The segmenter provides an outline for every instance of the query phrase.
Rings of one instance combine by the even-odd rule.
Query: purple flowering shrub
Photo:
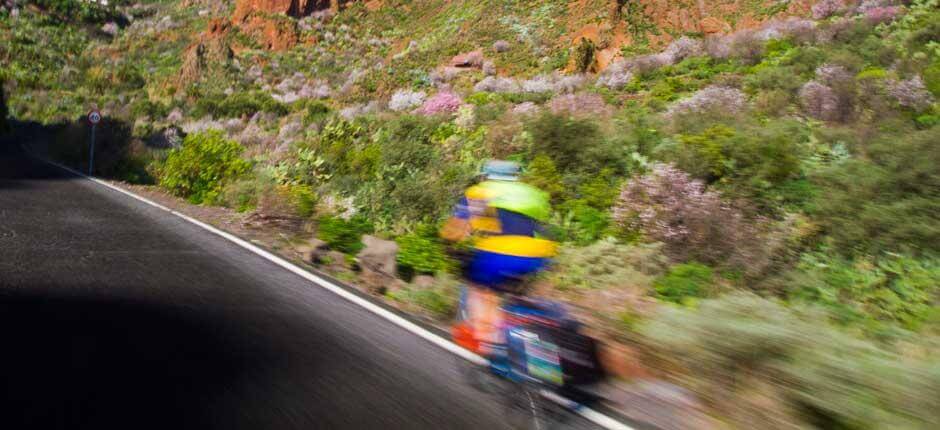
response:
[[[897,18],[900,13],[900,8],[893,6],[881,6],[868,9],[864,12],[866,20],[873,25],[890,22]]]
[[[685,36],[683,36],[670,43],[670,44],[663,52],[670,57],[673,63],[679,62],[687,58],[703,55],[704,51],[703,43],[699,40],[690,38]]]
[[[417,92],[406,89],[400,89],[393,94],[388,106],[392,111],[401,111],[408,110],[420,106],[424,103],[426,97],[426,93],[422,91]]]
[[[803,108],[806,113],[813,118],[825,121],[835,121],[839,119],[839,100],[832,88],[813,80],[808,82],[800,89],[799,94],[800,101]]]
[[[815,70],[816,79],[805,83],[799,92],[799,97],[804,110],[811,117],[825,121],[843,121],[849,118],[854,112],[856,86],[854,76],[844,66],[829,64],[824,64]]]
[[[919,112],[928,108],[934,103],[934,99],[932,95],[926,87],[923,80],[920,76],[916,76],[906,80],[887,80],[886,85],[887,93],[900,105],[914,110]]]
[[[488,76],[474,86],[474,91],[479,92],[509,93],[519,92],[521,88],[518,82],[513,78],[493,76]]]
[[[580,115],[603,116],[610,114],[611,110],[602,97],[596,94],[566,94],[555,97],[549,101],[548,107],[551,112],[557,115]]]
[[[731,259],[744,261],[744,256],[755,246],[751,242],[759,242],[757,224],[746,219],[740,211],[722,200],[716,192],[707,190],[701,181],[692,179],[689,175],[671,165],[655,163],[648,174],[631,179],[622,189],[613,209],[613,219],[624,231],[643,234],[649,239],[663,243],[668,254],[680,260],[694,259],[705,263],[721,263]]]
[[[433,115],[443,113],[454,113],[458,111],[463,102],[461,98],[456,94],[450,91],[441,91],[426,100],[421,107],[416,110],[416,113],[424,115]]]
[[[743,92],[735,88],[715,86],[710,86],[695,93],[691,96],[673,103],[666,111],[665,115],[669,120],[692,114],[733,115],[744,111],[747,106],[747,98]]]
[[[811,10],[813,19],[820,20],[828,18],[834,15],[844,7],[842,0],[821,0],[812,6]]]
[[[618,60],[609,66],[598,78],[595,85],[606,87],[617,90],[622,88],[629,84],[634,79],[634,74],[628,69],[629,63],[624,60]]]

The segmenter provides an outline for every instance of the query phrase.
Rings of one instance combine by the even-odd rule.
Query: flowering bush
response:
[[[522,92],[533,93],[553,92],[554,86],[550,78],[544,75],[540,75],[528,80],[522,82]]]
[[[664,243],[668,253],[682,260],[690,258],[709,263],[723,262],[736,254],[747,254],[751,244],[745,244],[746,240],[756,239],[756,232],[739,211],[722,201],[717,193],[706,190],[704,184],[672,166],[659,163],[652,165],[650,173],[633,179],[624,186],[614,208],[613,219],[626,232],[645,234],[650,239]]]
[[[585,79],[584,75],[578,74],[573,75],[564,75],[560,76],[558,75],[554,76],[553,91],[557,93],[573,93],[585,85]]]
[[[810,42],[814,39],[816,27],[816,23],[812,20],[793,17],[785,19],[776,19],[769,21],[763,25],[756,31],[755,36],[759,39],[765,41],[773,39],[791,38],[800,43]]]
[[[900,14],[900,8],[893,6],[886,6],[884,7],[876,7],[869,9],[864,12],[866,20],[871,24],[875,25],[892,21]]]
[[[501,53],[509,51],[511,46],[509,42],[504,40],[499,40],[493,43],[493,50],[498,53]]]
[[[829,121],[834,121],[839,119],[839,101],[833,89],[814,80],[810,81],[803,85],[799,92],[799,98],[805,112],[812,117],[820,120]]]
[[[548,104],[550,111],[557,115],[563,114],[568,115],[605,115],[610,114],[611,108],[607,105],[602,97],[596,94],[568,94],[554,97]]]
[[[843,121],[850,117],[853,113],[856,96],[855,80],[853,74],[841,65],[825,64],[815,70],[816,79],[803,85],[799,93],[800,99],[805,111],[811,116],[818,119],[828,121]]]
[[[455,93],[448,91],[441,91],[429,98],[428,98],[416,112],[423,115],[433,115],[441,113],[452,113],[457,112],[463,102],[461,98]]]
[[[417,92],[406,89],[400,89],[393,94],[388,106],[392,111],[402,111],[412,109],[422,105],[426,97],[426,93],[422,91]]]
[[[627,60],[627,68],[638,74],[643,74],[652,72],[666,66],[674,64],[675,60],[671,54],[666,52],[660,52],[662,53],[638,56]]]
[[[820,20],[828,18],[834,15],[843,8],[843,4],[842,0],[821,0],[811,8],[813,19]]]
[[[488,60],[483,63],[482,67],[482,71],[486,77],[494,76],[497,74],[497,70],[494,62]]]
[[[886,86],[888,94],[897,101],[899,105],[919,111],[924,110],[934,103],[934,99],[931,93],[929,92],[920,76],[916,76],[906,80],[890,80],[886,82]]]
[[[383,103],[375,100],[365,104],[358,104],[350,106],[340,110],[340,116],[347,119],[351,119],[360,116],[381,111],[383,108]]]
[[[855,7],[856,12],[863,14],[867,13],[870,10],[883,7],[889,6],[891,2],[890,0],[864,0]]]
[[[699,56],[705,52],[701,41],[684,36],[683,36],[678,39],[674,40],[663,52],[670,57],[673,63],[681,61],[685,58]]]
[[[844,67],[840,65],[828,64],[824,64],[816,69],[815,72],[816,80],[830,87],[836,87],[850,83],[853,79],[853,75]]]
[[[515,79],[495,76],[488,76],[474,86],[474,91],[479,92],[510,93],[519,92],[520,86]]]
[[[533,102],[524,102],[516,105],[512,108],[512,113],[515,115],[532,115],[538,113],[540,109],[538,105]]]
[[[746,95],[741,91],[737,89],[728,87],[710,86],[697,92],[690,97],[678,101],[674,103],[667,109],[666,118],[672,118],[690,114],[711,113],[723,115],[734,115],[744,110],[747,105]]]
[[[630,83],[634,77],[633,73],[628,70],[628,63],[623,60],[618,60],[609,66],[600,76],[596,81],[596,85],[606,87],[613,89],[621,89]]]

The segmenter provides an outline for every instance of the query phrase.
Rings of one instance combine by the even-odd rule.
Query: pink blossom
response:
[[[811,9],[813,18],[817,20],[820,20],[828,18],[834,15],[843,8],[843,4],[842,0],[821,0],[814,5]]]
[[[697,92],[691,96],[673,103],[668,109],[665,116],[669,118],[688,114],[707,113],[734,114],[743,111],[748,103],[745,94],[739,90],[734,88],[717,86],[711,86]]]
[[[888,94],[902,106],[910,108],[916,111],[920,111],[924,110],[934,103],[934,99],[931,93],[927,89],[921,77],[915,75],[912,79],[898,81],[896,80],[889,80],[886,84]]]
[[[816,81],[809,81],[803,86],[799,92],[799,96],[804,110],[807,114],[814,118],[826,121],[833,121],[839,119],[839,100],[836,94],[831,88]]]
[[[757,226],[754,222],[746,220],[740,211],[723,201],[717,193],[706,190],[704,184],[671,165],[654,164],[648,174],[634,178],[623,187],[613,210],[613,217],[620,227],[632,231],[643,233],[653,240],[663,242],[670,253],[680,258],[693,258],[708,262],[721,261],[750,246],[749,242],[757,241]]]
[[[895,6],[882,6],[880,7],[875,7],[868,9],[864,12],[867,21],[872,24],[879,24],[892,21],[900,14],[900,9]]]
[[[819,67],[815,70],[816,80],[830,87],[834,87],[850,83],[854,79],[853,74],[844,67],[840,65],[828,64],[828,63]]]
[[[452,113],[457,112],[460,107],[463,103],[462,99],[455,93],[448,91],[440,91],[425,101],[422,106],[415,111],[416,113],[424,115],[433,115],[443,113]]]

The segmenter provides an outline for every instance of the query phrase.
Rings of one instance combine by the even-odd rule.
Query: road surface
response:
[[[123,429],[330,429],[355,428],[506,429],[504,410],[494,398],[474,390],[460,377],[454,355],[227,241],[162,211],[28,157],[10,145],[0,147],[0,428]],[[563,426],[587,428],[587,423],[574,418]]]

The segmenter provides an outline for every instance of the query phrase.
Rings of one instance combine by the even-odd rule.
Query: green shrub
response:
[[[583,36],[575,50],[575,68],[581,73],[585,73],[593,70],[595,65],[595,57],[596,47],[590,39]]]
[[[767,428],[767,422],[775,423],[771,428],[838,428],[842,429],[929,428],[938,418],[936,397],[940,386],[940,375],[928,355],[912,359],[855,338],[830,326],[825,314],[800,308],[789,309],[776,302],[743,293],[734,293],[717,299],[701,301],[697,308],[667,307],[638,329],[649,345],[686,369],[678,377],[679,381],[702,398],[734,428]]]
[[[325,216],[318,219],[317,226],[317,237],[325,242],[333,249],[348,254],[356,254],[362,249],[363,245],[360,240],[362,236],[373,232],[373,226],[368,220],[360,216],[354,216],[347,220],[339,217],[329,216]]]
[[[795,94],[799,88],[803,85],[803,82],[792,67],[763,67],[758,69],[755,73],[747,76],[744,80],[748,92],[758,94],[763,91],[780,90],[790,94]]]
[[[935,306],[940,290],[940,262],[933,259],[920,260],[898,255],[887,255],[876,260],[871,258],[859,258],[851,260],[825,253],[803,254],[796,269],[789,277],[792,287],[791,299],[822,305],[828,308],[838,323],[860,325],[869,330],[880,330],[882,325],[896,326],[915,331],[936,312]]]
[[[653,284],[658,298],[663,300],[680,303],[690,298],[700,298],[708,296],[714,283],[714,271],[707,266],[695,262],[681,264],[674,266],[663,276],[657,279]]]
[[[605,141],[598,124],[589,119],[555,115],[550,113],[543,113],[527,124],[527,129],[532,135],[533,146],[531,154],[535,157],[541,155],[550,157],[560,172],[593,171],[599,166],[616,165],[626,156],[620,148],[604,146]]]
[[[326,119],[331,112],[330,107],[321,101],[311,101],[306,104],[304,115],[304,124],[318,123]]]
[[[567,201],[556,209],[556,217],[553,221],[550,230],[555,239],[564,242],[569,242],[583,246],[594,242],[611,233],[611,218],[609,210],[599,210],[587,204],[581,199]]]
[[[226,139],[221,131],[207,131],[186,136],[181,147],[170,151],[160,173],[159,184],[175,195],[188,198],[192,203],[216,203],[225,183],[247,173],[251,166],[249,162],[240,158],[243,148],[236,142]]]
[[[56,19],[82,21],[89,23],[101,23],[118,19],[122,15],[112,6],[106,6],[102,4],[94,2],[88,2],[77,0],[32,0],[37,6],[43,10],[47,11]]]
[[[258,112],[268,112],[280,115],[286,115],[288,111],[287,107],[281,103],[273,99],[271,95],[265,92],[255,91],[253,92],[235,92],[229,95],[220,94],[209,94],[203,95],[197,100],[194,113],[196,116],[211,115],[215,118],[229,118],[250,116]]]
[[[729,196],[753,200],[761,209],[774,210],[784,198],[781,189],[786,183],[799,178],[802,172],[801,158],[810,139],[807,128],[798,122],[787,120],[777,120],[758,125],[746,125],[736,129],[726,125],[714,125],[697,134],[680,134],[673,140],[667,140],[653,151],[654,157],[675,164],[679,169],[690,173],[693,177],[719,185]]]
[[[444,246],[437,237],[437,230],[428,226],[422,226],[415,232],[400,236],[395,239],[400,248],[396,258],[399,265],[408,271],[419,274],[434,274],[451,270],[456,265],[448,255]]]
[[[450,320],[456,313],[458,307],[460,282],[452,276],[443,273],[436,275],[433,287],[420,289],[410,285],[403,290],[389,293],[392,298],[403,302],[444,321]]]
[[[936,97],[940,97],[940,59],[937,59],[928,67],[923,72],[923,78],[926,88]]]
[[[310,217],[314,214],[318,200],[317,196],[309,186],[296,185],[290,187],[288,193],[294,206],[296,207],[297,215],[304,218]]]
[[[545,155],[538,155],[527,165],[522,178],[523,181],[536,187],[548,193],[551,198],[553,203],[558,203],[566,194],[567,190],[563,182],[562,177],[551,158]]]
[[[812,214],[833,244],[833,249],[847,255],[857,252],[877,254],[883,251],[940,252],[940,225],[935,214],[940,213],[940,200],[936,196],[936,190],[940,188],[940,151],[935,150],[936,143],[940,138],[940,125],[927,130],[907,133],[902,135],[887,135],[873,139],[864,148],[865,158],[855,157],[833,164],[817,173],[814,178],[820,188],[819,197],[814,203]]]
[[[655,277],[663,273],[668,262],[663,254],[660,244],[622,245],[611,239],[604,239],[584,247],[562,247],[551,271],[546,274],[547,279],[561,290],[596,289],[603,289],[629,287],[650,288]]]

